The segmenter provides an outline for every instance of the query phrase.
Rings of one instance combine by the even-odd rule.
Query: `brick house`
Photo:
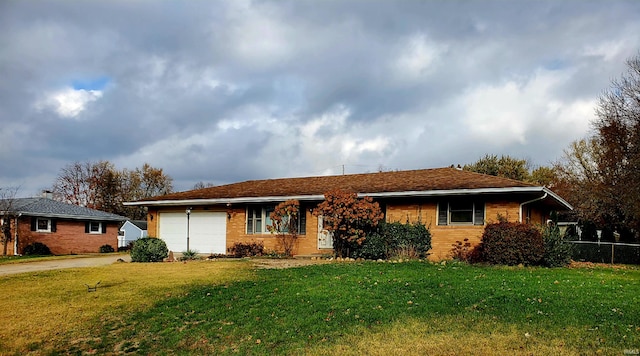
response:
[[[313,208],[324,199],[324,192],[340,189],[371,197],[380,204],[387,222],[413,222],[420,220],[430,229],[432,236],[431,259],[446,259],[454,242],[467,238],[473,243],[479,242],[485,225],[502,217],[508,220],[536,224],[544,224],[552,211],[571,210],[571,206],[563,199],[547,188],[509,179],[470,172],[452,168],[429,169],[332,176],[255,180],[171,194],[124,204],[148,207],[148,235],[165,239],[170,250],[177,252],[186,251],[188,235],[191,249],[203,253],[224,253],[236,242],[262,241],[267,249],[279,249],[276,238],[265,227],[270,224],[269,214],[277,203],[295,198],[301,203],[301,234],[294,253],[298,255],[333,253],[331,237],[322,227],[322,219],[312,215]]]
[[[7,247],[7,255],[22,254],[26,246],[38,242],[46,244],[54,255],[85,253],[98,253],[101,246],[109,245],[117,250],[119,226],[127,219],[121,216],[79,206],[56,201],[46,197],[36,198],[16,198],[11,201],[11,228],[12,240]]]

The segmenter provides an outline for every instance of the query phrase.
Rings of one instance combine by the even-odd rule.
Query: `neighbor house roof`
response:
[[[122,216],[97,210],[71,204],[61,202],[47,198],[19,198],[13,199],[11,208],[15,213],[27,216],[58,218],[82,220],[107,221],[123,221],[127,219]]]
[[[147,221],[139,220],[129,220],[129,222],[141,230],[146,230],[148,229],[148,225]]]
[[[511,179],[481,174],[453,168],[428,169],[329,176],[256,180],[181,192],[151,198],[135,202],[129,202],[124,205],[138,205],[153,206],[195,204],[232,203],[272,201],[287,199],[310,200],[321,200],[326,192],[337,189],[355,192],[362,196],[382,197],[425,196],[506,193],[518,192],[525,194],[532,193],[550,196],[561,206],[571,209],[569,204],[547,188]]]

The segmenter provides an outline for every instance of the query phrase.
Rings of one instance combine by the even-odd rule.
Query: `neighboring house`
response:
[[[118,236],[118,248],[127,247],[131,243],[135,241],[140,238],[146,237],[148,236],[147,229],[147,222],[137,220],[133,221],[128,219],[121,227]]]
[[[204,253],[224,253],[236,242],[262,241],[267,249],[278,249],[277,240],[265,227],[270,224],[269,214],[277,203],[291,199],[300,201],[302,211],[299,239],[294,254],[301,255],[332,253],[331,235],[322,228],[322,218],[313,216],[312,211],[324,198],[324,192],[340,189],[371,197],[380,204],[387,222],[421,221],[430,229],[432,236],[431,259],[448,259],[453,243],[467,238],[473,243],[479,243],[485,224],[502,219],[544,225],[552,210],[568,210],[573,209],[566,201],[547,188],[505,178],[480,174],[453,168],[430,169],[333,176],[256,180],[176,193],[124,204],[148,207],[148,219],[149,235],[161,238],[167,242],[169,249],[175,252],[185,251],[188,235],[191,249]]]
[[[38,198],[19,198],[13,199],[12,206],[11,231],[13,240],[8,246],[8,254],[22,254],[26,246],[38,242],[47,245],[53,254],[98,253],[101,246],[110,245],[115,249],[118,242],[118,232],[120,224],[127,218],[121,216],[88,208],[56,201],[46,197]]]

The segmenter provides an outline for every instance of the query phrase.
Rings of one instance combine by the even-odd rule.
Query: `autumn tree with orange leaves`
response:
[[[358,198],[357,194],[341,190],[333,190],[324,194],[325,200],[317,206],[314,211],[314,215],[323,217],[324,228],[333,233],[334,251],[338,257],[350,257],[354,247],[363,243],[366,238],[384,217],[378,203],[373,201],[370,197]]]
[[[270,215],[272,223],[266,227],[271,233],[276,235],[285,255],[289,257],[293,256],[295,245],[299,235],[299,224],[301,211],[299,202],[296,200],[288,200],[277,205],[274,210]]]

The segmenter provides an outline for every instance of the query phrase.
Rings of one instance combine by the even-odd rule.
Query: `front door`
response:
[[[324,229],[322,216],[318,216],[318,249],[333,249],[333,233],[325,229]]]

